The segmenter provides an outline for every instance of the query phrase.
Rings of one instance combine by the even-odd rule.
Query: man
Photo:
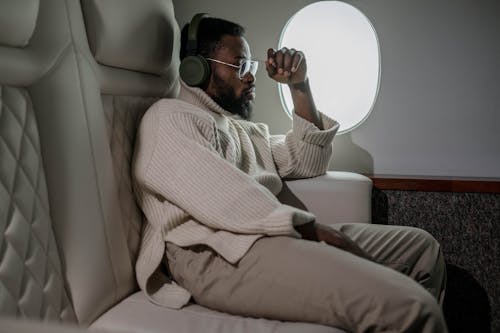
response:
[[[294,49],[268,50],[265,66],[270,79],[289,85],[294,104],[293,129],[286,135],[270,135],[267,126],[248,121],[255,93],[256,62],[251,60],[251,53],[241,26],[224,20],[199,16],[190,23],[196,28],[194,55],[188,26],[183,29],[181,58],[196,56],[206,68],[205,78],[192,87],[182,81],[179,99],[164,99],[153,105],[144,116],[139,129],[133,171],[138,201],[147,219],[136,269],[139,284],[154,303],[175,308],[183,307],[192,296],[197,303],[218,310],[240,315],[292,321],[314,322],[355,332],[446,332],[446,326],[437,300],[442,301],[445,277],[444,261],[438,243],[427,233],[416,228],[358,224],[342,224],[329,227],[315,223],[313,214],[280,203],[275,196],[282,188],[281,178],[313,177],[326,172],[332,151],[332,140],[338,128],[338,123],[316,110],[307,79],[307,63],[303,53]]]

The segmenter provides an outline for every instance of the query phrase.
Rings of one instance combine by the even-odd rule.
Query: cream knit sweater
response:
[[[297,116],[293,117],[293,129],[285,135],[270,135],[267,126],[235,118],[219,106],[199,88],[189,87],[181,82],[181,91],[178,99],[163,99],[154,104],[144,115],[139,128],[133,166],[134,186],[138,202],[146,217],[140,252],[136,265],[136,272],[139,285],[154,303],[179,309],[189,301],[190,294],[162,273],[160,265],[164,256],[166,242],[171,242],[181,247],[205,243],[231,263],[235,263],[242,258],[256,240],[261,237],[282,235],[293,237],[300,237],[293,227],[315,220],[312,214],[280,203],[276,197],[282,187],[281,177],[300,178],[317,176],[326,172],[332,151],[332,141],[338,128],[338,123],[322,114],[322,119],[325,130],[321,131],[311,123]]]

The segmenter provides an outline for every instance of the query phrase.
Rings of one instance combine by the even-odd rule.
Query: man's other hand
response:
[[[367,253],[360,247],[351,239],[343,233],[332,228],[326,225],[319,224],[314,222],[311,222],[300,226],[296,226],[295,229],[301,234],[302,238],[307,240],[320,242],[323,241],[327,244],[351,253],[361,257],[369,260],[373,260],[369,254]]]
[[[303,52],[285,47],[277,51],[271,48],[269,48],[267,52],[266,69],[270,78],[278,82],[291,85],[294,84],[303,83],[307,77],[307,64]]]

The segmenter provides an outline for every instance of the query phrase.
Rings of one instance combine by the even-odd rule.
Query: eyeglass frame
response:
[[[251,73],[255,78],[256,73],[257,73],[259,61],[258,60],[246,59],[242,59],[240,60],[241,62],[239,66],[216,59],[205,57],[206,60],[212,61],[217,63],[226,65],[238,69],[238,76],[240,80],[243,80],[245,76],[249,73]],[[251,63],[250,67],[251,69],[254,63],[256,67],[254,74],[250,69],[247,73],[241,74],[242,69],[245,62],[249,62]]]

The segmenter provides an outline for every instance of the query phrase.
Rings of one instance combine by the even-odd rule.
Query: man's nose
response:
[[[252,83],[256,81],[256,79],[254,75],[250,72],[248,72],[243,76],[242,80],[245,82]]]

